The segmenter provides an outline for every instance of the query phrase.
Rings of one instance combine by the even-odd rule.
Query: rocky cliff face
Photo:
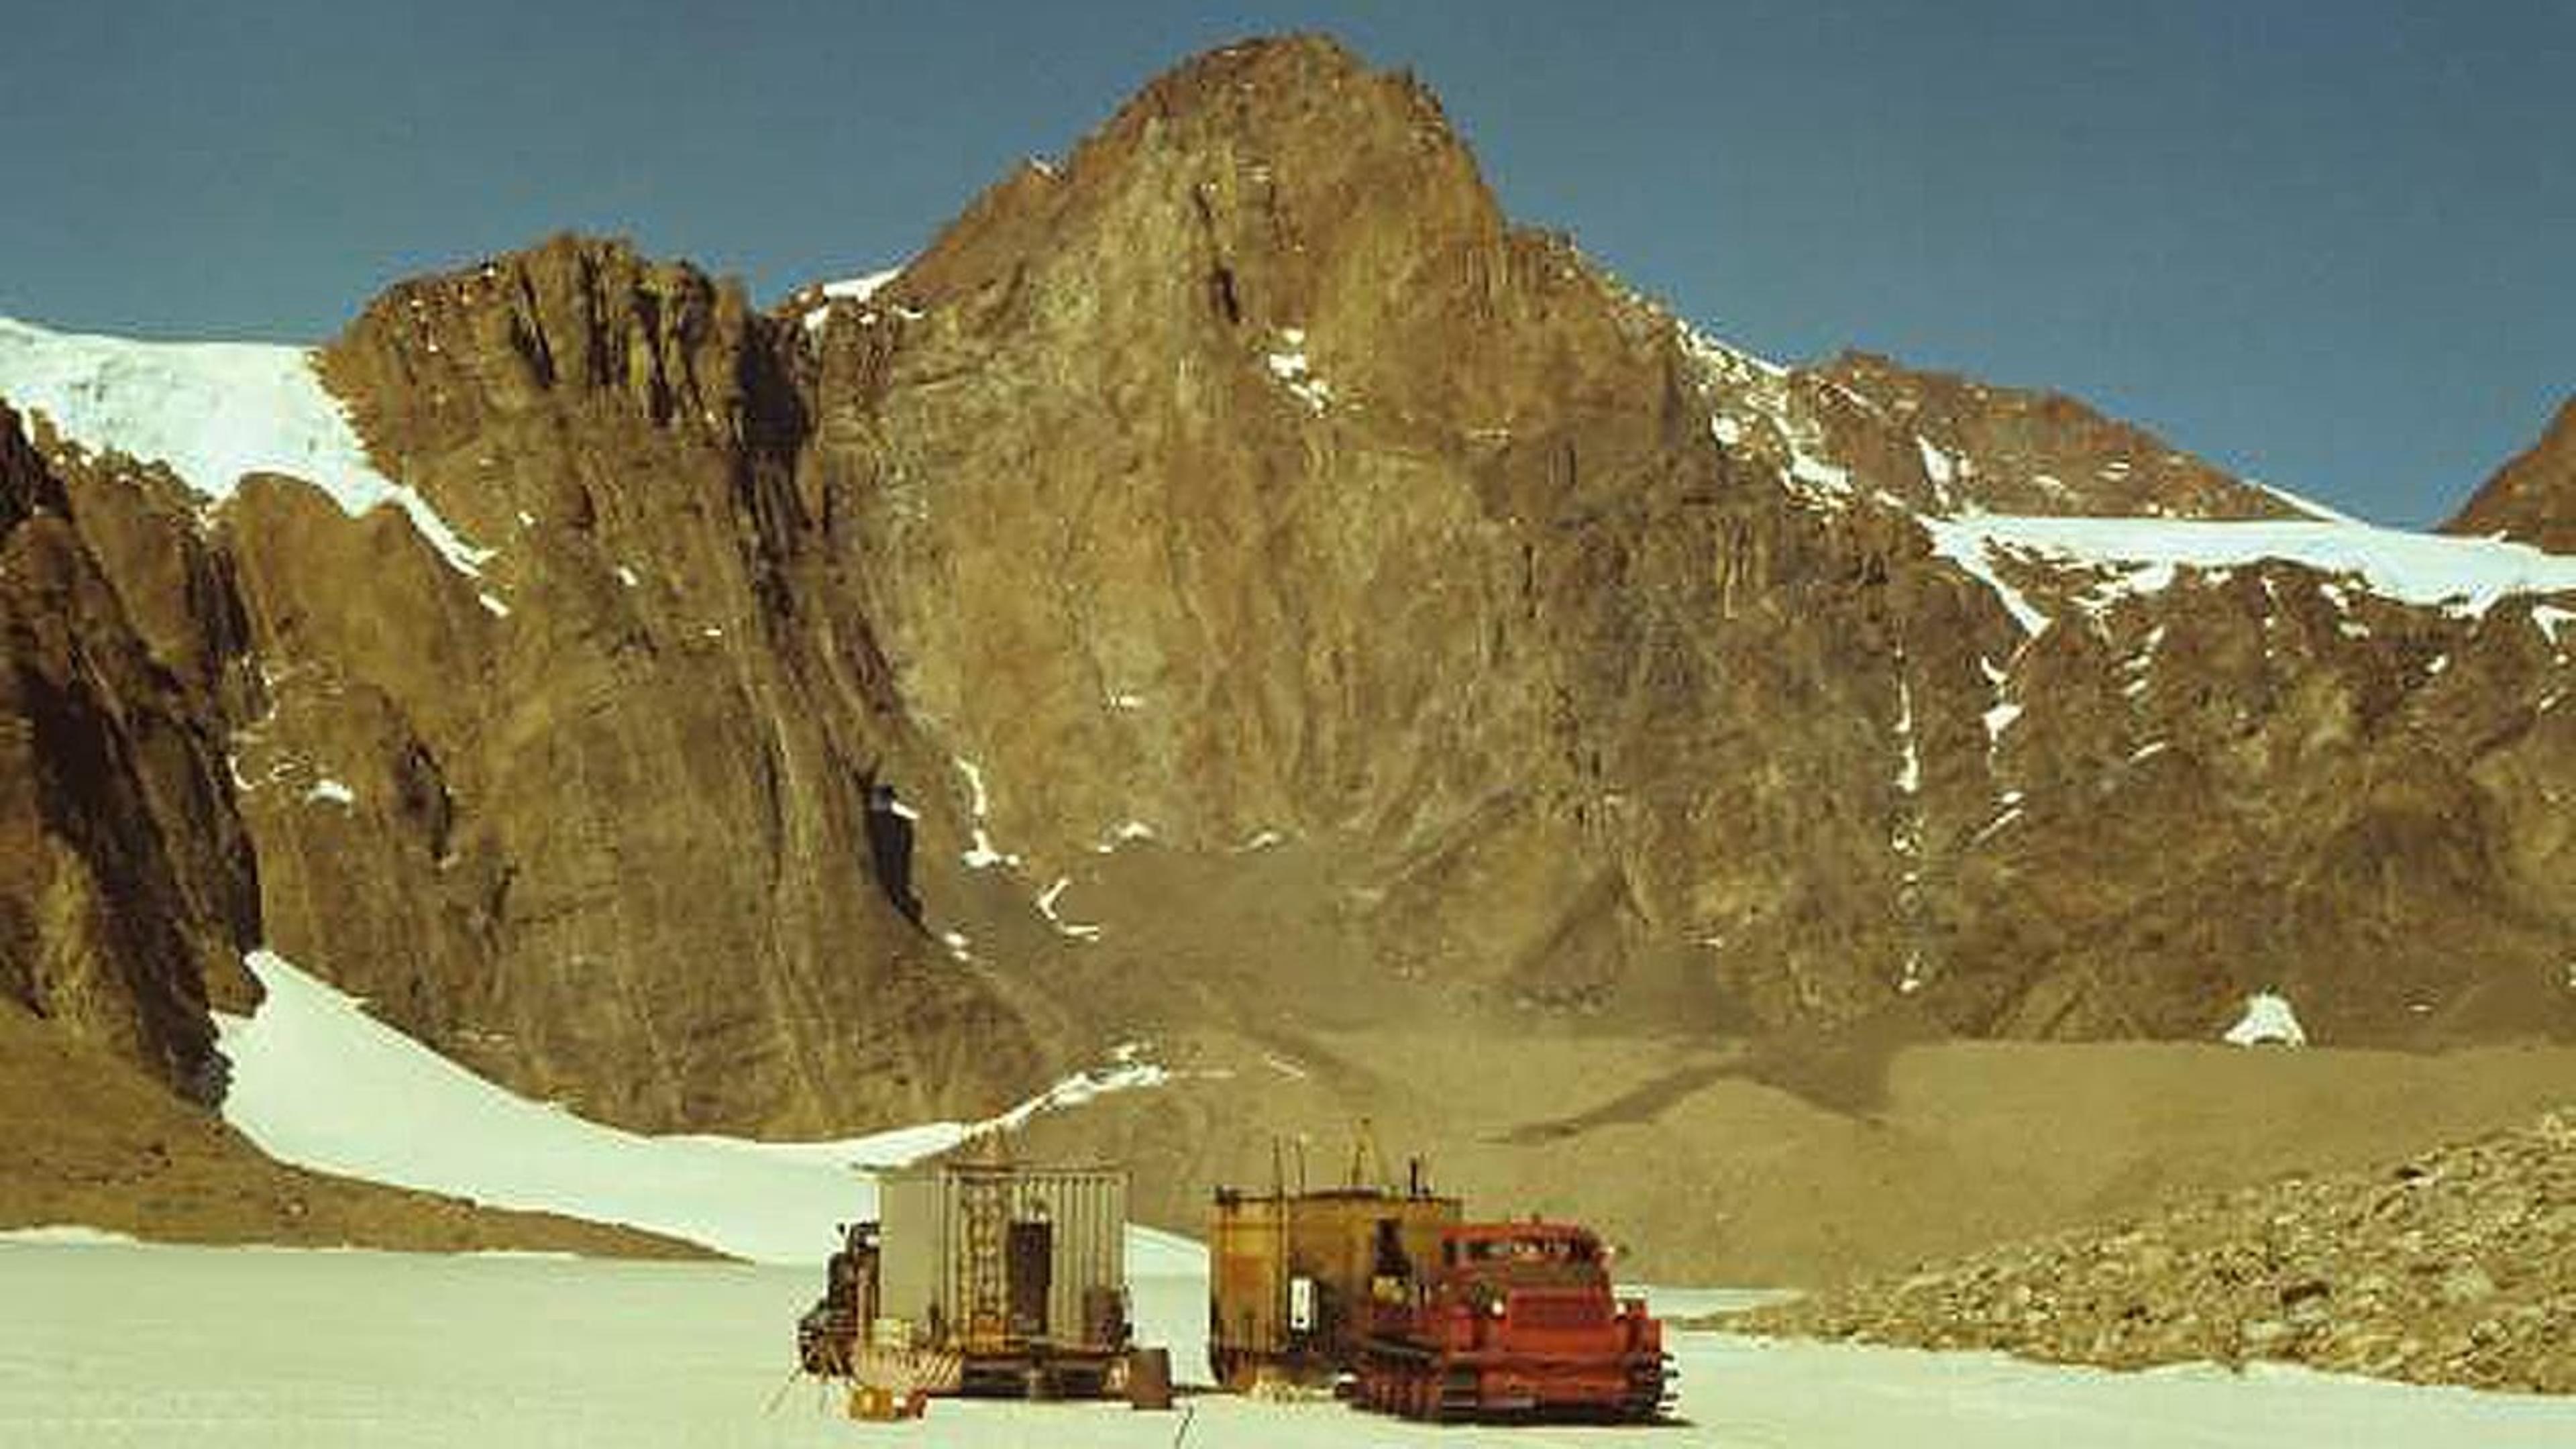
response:
[[[802,1128],[978,1107],[1046,1064],[1002,995],[924,935],[871,850],[870,789],[911,746],[864,618],[844,601],[787,469],[798,417],[738,290],[608,244],[563,239],[524,256],[392,289],[328,350],[322,364],[371,444],[484,554],[471,578],[438,560],[389,513],[349,528],[308,490],[247,488],[227,521],[275,699],[245,754],[251,820],[262,841],[269,940],[292,958],[321,963],[400,1024],[525,1089],[634,1125]]]
[[[2458,515],[2443,526],[2445,532],[2477,536],[2499,535],[2555,552],[2576,554],[2576,397],[2562,406],[2539,442],[2507,464],[2476,493]]]
[[[865,625],[797,571],[802,522],[741,396],[762,377],[741,299],[683,267],[646,267],[619,245],[564,241],[498,266],[395,289],[321,360],[421,511],[381,506],[356,517],[304,481],[274,474],[193,486],[64,443],[54,450],[104,578],[89,584],[132,617],[124,648],[191,740],[214,749],[217,824],[174,820],[179,849],[231,850],[239,871],[225,981],[239,982],[241,948],[264,942],[330,973],[401,1027],[522,1089],[630,1125],[798,1128],[985,1109],[1049,1065],[1013,1008],[921,933],[872,844],[871,784],[905,734],[875,683]],[[101,788],[133,788],[121,759],[63,765]],[[182,1059],[197,1065],[208,1045],[202,1004],[183,1008]],[[110,842],[150,842],[155,831],[129,811],[100,832]],[[792,427],[792,399],[756,425]],[[72,604],[48,601],[28,614],[52,622]],[[38,737],[48,768],[69,747]]]
[[[1317,844],[1336,857],[1340,908],[1391,970],[1574,1000],[1606,992],[1638,904],[1620,828],[1594,808],[1606,769],[1595,710],[1668,718],[1699,693],[1697,625],[1713,595],[1698,528],[1640,558],[1638,525],[1677,508],[1723,510],[1733,489],[1692,413],[1669,326],[1614,292],[1562,243],[1509,231],[1429,97],[1319,44],[1224,51],[1155,84],[1052,175],[1030,170],[997,189],[868,309],[834,308],[812,348],[817,435],[804,469],[853,521],[848,536],[903,697],[992,784],[989,825],[1033,883],[1078,873],[1097,845],[1148,831],[1164,848],[1216,854],[1277,837]],[[1670,662],[1660,678],[1636,677],[1648,633]],[[1490,890],[1451,889],[1461,868],[1486,873]]]
[[[166,477],[126,469],[66,480],[28,442],[17,413],[0,406],[0,822],[0,990],[43,1022],[137,1062],[171,1088],[204,1102],[219,1096],[224,1082],[206,1013],[210,999],[240,1009],[252,989],[240,961],[258,920],[254,858],[224,778],[220,737],[206,726],[211,698],[222,690],[230,620],[221,606],[220,565],[189,532]],[[118,552],[141,565],[111,582],[100,552]],[[176,668],[164,668],[147,641],[160,642]]]
[[[2280,521],[2298,510],[2079,405],[1849,357],[1816,372],[1777,369],[1694,336],[1556,240],[1509,230],[1427,96],[1317,43],[1220,51],[1155,84],[1055,171],[1031,167],[988,193],[938,245],[875,296],[803,313],[816,434],[801,469],[851,529],[899,693],[996,788],[991,821],[1032,882],[1067,877],[1083,902],[1085,857],[1136,822],[1167,847],[1210,853],[1276,833],[1321,847],[1344,940],[1395,979],[1452,987],[1454,1002],[1727,1031],[1848,1020],[1907,997],[1954,1031],[2090,1035],[2215,1033],[2250,986],[2292,982],[2345,1040],[2411,1038],[2493,988],[2561,1028],[2566,861],[2545,790],[2567,767],[2554,613],[2421,607],[2353,587],[2341,564],[2238,558],[2136,578],[2149,565],[1959,534],[1974,511]]]
[[[761,313],[731,284],[577,237],[389,290],[320,359],[399,503],[357,515],[288,476],[225,482],[202,512],[111,460],[73,509],[170,709],[234,756],[188,836],[238,842],[229,927],[362,994],[397,1024],[508,1083],[628,1125],[810,1129],[982,1109],[1133,1036],[1230,1072],[1324,1024],[1410,1017],[1476,1041],[1499,1031],[1579,1033],[1651,1055],[1893,1019],[1906,1033],[2215,1037],[2253,989],[2286,992],[2318,1040],[2415,1043],[2575,1031],[2576,849],[2567,562],[2328,524],[2081,405],[1855,357],[1782,369],[1696,334],[1556,238],[1510,228],[1429,94],[1317,40],[1230,46],[1159,79],[1058,166],[1014,173],[891,281],[817,289]],[[1330,1086],[1363,1105],[1398,1072],[1342,1061]]]

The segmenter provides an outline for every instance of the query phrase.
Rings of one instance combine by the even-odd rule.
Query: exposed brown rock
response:
[[[1966,504],[1997,513],[2231,519],[2303,516],[2284,499],[2237,479],[2134,426],[2118,422],[2065,395],[1996,387],[1960,375],[1909,369],[1887,357],[1847,350],[1818,372],[1818,378],[1848,391],[1837,401],[1868,414],[1899,451],[1869,469],[1871,475],[1896,481],[1909,501],[1930,511],[1951,512]],[[1917,439],[1913,458],[1902,453],[1907,430]],[[1936,452],[1952,460],[1945,466],[1930,459]]]
[[[2499,535],[2557,553],[2576,553],[2576,397],[2563,404],[2541,439],[2498,471],[2443,528],[2445,532],[2469,535]]]
[[[181,685],[156,664],[72,516],[73,492],[24,437],[17,414],[0,405],[0,969],[0,994],[74,1037],[121,1053],[185,1096],[212,1101],[223,1085],[205,1009],[210,982],[240,987],[240,961],[257,921],[254,864],[224,778],[220,743]],[[189,545],[173,536],[163,541],[184,560]]]
[[[244,767],[263,782],[246,807],[262,845],[271,944],[369,998],[395,1023],[519,1088],[631,1126],[793,1130],[991,1110],[1042,1069],[1043,1056],[997,988],[946,959],[880,876],[869,842],[868,789],[914,746],[884,690],[866,620],[833,594],[780,451],[796,437],[793,403],[769,380],[766,325],[749,316],[737,287],[606,244],[564,238],[528,254],[390,290],[327,353],[327,374],[349,391],[370,444],[491,556],[472,580],[444,564],[390,511],[346,526],[309,490],[255,483],[227,511],[263,663],[281,680]],[[320,774],[347,784],[352,802],[313,799]]]

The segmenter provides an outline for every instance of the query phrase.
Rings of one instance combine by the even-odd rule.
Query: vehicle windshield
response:
[[[1458,1243],[1464,1261],[1489,1262],[1581,1263],[1593,1261],[1596,1255],[1595,1245],[1588,1239],[1558,1235],[1528,1235],[1505,1238],[1478,1238]]]

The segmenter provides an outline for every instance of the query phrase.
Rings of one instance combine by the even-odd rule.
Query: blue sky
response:
[[[145,335],[319,339],[387,282],[577,227],[742,276],[764,302],[799,282],[899,262],[1010,164],[1063,151],[1144,80],[1186,54],[1251,32],[1328,29],[1380,65],[1412,67],[1438,91],[1516,218],[1566,230],[1623,277],[1735,342],[1790,360],[1857,346],[2006,383],[2058,387],[2231,466],[2390,523],[2443,517],[2576,391],[2576,0],[2406,5],[2363,0],[2107,3],[1166,4],[484,3],[0,4],[0,312],[61,327]]]

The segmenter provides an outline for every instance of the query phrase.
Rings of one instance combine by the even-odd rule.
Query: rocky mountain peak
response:
[[[990,189],[887,289],[885,300],[969,334],[1037,340],[1050,350],[1098,349],[1140,373],[1121,387],[1162,386],[1179,356],[1189,403],[1212,402],[1230,393],[1187,388],[1193,376],[1249,355],[1315,413],[1337,403],[1376,422],[1499,431],[1563,410],[1570,394],[1655,384],[1642,374],[1603,380],[1595,358],[1646,355],[1644,328],[1613,337],[1614,295],[1562,239],[1512,231],[1434,98],[1409,76],[1371,70],[1328,39],[1246,41],[1197,58],[1156,79],[1055,168],[1032,163]]]
[[[2476,536],[2499,535],[2557,553],[2576,553],[2576,397],[2571,397],[2560,409],[2540,440],[2497,472],[2443,528],[2444,532]]]
[[[374,298],[325,359],[337,368],[357,365],[356,353],[377,348],[399,356],[412,390],[456,400],[475,396],[504,411],[525,410],[543,390],[562,388],[618,393],[655,422],[710,425],[736,401],[739,387],[724,349],[744,332],[746,311],[738,284],[717,282],[685,262],[644,259],[627,240],[564,233],[526,250],[487,259],[472,267],[396,283]],[[364,386],[346,386],[343,391],[373,402]]]
[[[1372,71],[1338,44],[1318,36],[1244,42],[1195,57],[1153,80],[1075,148],[1061,168],[1035,161],[997,182],[904,274],[899,290],[913,300],[954,299],[1003,277],[1036,247],[1061,248],[1060,228],[1151,219],[1209,247],[1304,253],[1327,261],[1346,249],[1333,243],[1347,227],[1424,235],[1461,222],[1466,232],[1496,233],[1501,219],[1471,160],[1430,94],[1407,77]],[[1188,278],[1231,324],[1277,322],[1303,298],[1228,292],[1225,277]]]
[[[516,478],[509,459],[548,451],[543,439],[569,413],[607,429],[641,421],[658,448],[730,448],[768,435],[754,414],[789,412],[755,342],[753,314],[738,283],[712,279],[690,264],[642,258],[626,240],[561,234],[533,248],[388,287],[320,354],[323,377],[345,400],[372,453],[423,494],[470,539],[488,543],[514,535],[520,513],[561,518],[598,512],[601,499],[569,478]]]

